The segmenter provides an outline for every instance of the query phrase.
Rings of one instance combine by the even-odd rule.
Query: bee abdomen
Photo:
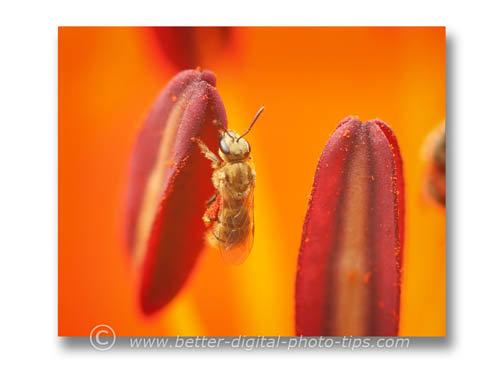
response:
[[[250,230],[250,226],[251,224],[249,215],[246,209],[241,208],[235,210],[229,209],[221,215],[219,222],[215,223],[212,229],[212,236],[217,242],[224,243],[230,247],[243,241],[247,236]]]
[[[227,247],[230,248],[246,239],[250,229],[249,230],[250,224],[248,223],[239,227],[234,227],[226,226],[219,223],[214,226],[210,240],[211,240],[212,244],[226,244]]]

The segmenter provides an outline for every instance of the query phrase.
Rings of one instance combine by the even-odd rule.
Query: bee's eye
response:
[[[249,143],[247,141],[248,148],[247,153],[250,153],[251,152],[251,148]]]
[[[220,150],[225,154],[230,154],[230,151],[226,143],[224,138],[221,138],[219,146],[220,146]]]

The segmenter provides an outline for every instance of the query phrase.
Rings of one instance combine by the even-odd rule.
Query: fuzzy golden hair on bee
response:
[[[214,247],[218,248],[224,260],[229,263],[240,264],[246,259],[252,248],[254,232],[254,217],[253,212],[255,177],[255,170],[250,156],[251,148],[249,142],[244,138],[251,130],[264,108],[263,106],[257,113],[248,129],[241,135],[232,130],[226,129],[220,129],[219,156],[215,155],[200,139],[196,140],[204,156],[210,160],[214,169],[212,176],[212,182],[216,190],[215,195],[211,197],[207,203],[207,210],[203,217],[205,224],[209,227],[206,236],[208,243]]]

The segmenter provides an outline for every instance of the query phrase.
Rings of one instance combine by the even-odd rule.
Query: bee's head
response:
[[[222,132],[221,137],[219,144],[219,154],[224,160],[229,161],[238,161],[246,159],[250,153],[250,145],[244,138],[240,138],[237,133],[231,130],[227,130]]]
[[[249,144],[247,140],[243,138],[246,134],[248,134],[257,119],[264,109],[263,106],[258,112],[255,117],[250,126],[246,132],[240,136],[235,132],[231,130],[223,130],[221,134],[221,138],[219,144],[219,155],[226,161],[240,161],[244,160],[249,157],[251,149]]]

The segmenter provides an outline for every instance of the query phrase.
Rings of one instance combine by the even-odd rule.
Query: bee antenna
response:
[[[240,136],[237,140],[237,142],[243,137],[250,132],[251,129],[258,118],[263,111],[264,110],[264,106],[260,108],[253,120],[250,126],[246,132]]]
[[[218,131],[224,132],[226,134],[234,141],[234,139],[230,134],[228,130],[224,125],[223,123],[217,120],[213,120],[214,125],[221,129]]]

